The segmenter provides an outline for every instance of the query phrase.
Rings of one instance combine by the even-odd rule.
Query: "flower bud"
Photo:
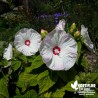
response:
[[[70,31],[71,33],[74,32],[75,28],[76,30],[76,25],[77,24],[73,23],[70,28]]]
[[[43,29],[41,29],[41,35],[43,39],[48,33],[49,32]]]
[[[79,37],[80,35],[80,31],[76,31],[74,34],[74,37]]]

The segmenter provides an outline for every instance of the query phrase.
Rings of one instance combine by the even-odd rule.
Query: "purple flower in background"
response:
[[[53,19],[54,18],[55,19],[55,23],[58,24],[60,18],[67,18],[69,15],[68,11],[67,11],[63,13],[59,12],[54,13],[56,14],[49,15],[45,14],[39,15],[39,18],[47,19],[50,18],[51,15]]]
[[[57,17],[62,16],[62,13],[55,13],[54,16]]]
[[[54,16],[56,21],[56,25],[57,24],[59,20],[58,19],[61,15],[62,17],[62,13],[58,13],[60,12],[54,14]]]
[[[59,17],[65,17],[65,18],[69,16],[69,13],[67,11],[63,14],[59,12],[55,13],[54,15],[56,24],[58,24],[59,20]]]

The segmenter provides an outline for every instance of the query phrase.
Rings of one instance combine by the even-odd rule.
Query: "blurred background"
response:
[[[9,41],[13,39],[14,35],[20,28],[25,27],[31,27],[40,32],[41,29],[45,29],[50,32],[50,31],[54,29],[55,25],[57,24],[59,20],[63,18],[66,20],[66,24],[69,25],[70,25],[74,22],[76,23],[78,28],[80,29],[80,25],[83,24],[87,27],[89,28],[89,34],[97,49],[98,47],[98,10],[98,0],[0,0],[0,40],[4,40]]]
[[[65,19],[66,23],[66,28],[70,27],[73,24],[71,23],[76,23],[78,30],[81,30],[81,24],[84,24],[88,29],[89,35],[94,45],[94,48],[96,52],[95,54],[88,51],[86,47],[84,45],[83,48],[85,50],[81,50],[81,54],[82,54],[79,62],[82,63],[79,65],[83,65],[84,69],[85,69],[83,73],[80,72],[82,67],[79,66],[78,68],[79,76],[77,76],[77,79],[83,79],[84,83],[87,82],[87,77],[91,75],[90,74],[89,72],[93,72],[97,73],[98,71],[98,0],[0,0],[0,55],[2,58],[2,51],[4,51],[5,45],[3,49],[2,47],[4,42],[6,43],[6,47],[10,41],[11,42],[13,43],[15,34],[22,28],[32,28],[39,32],[40,33],[42,28],[48,31],[49,32],[53,30],[58,23],[60,19]],[[15,91],[13,88],[15,89],[17,85],[11,85],[9,91],[11,93],[10,96],[13,96]],[[12,79],[10,79],[9,83],[11,82],[12,84],[15,82],[16,84],[16,79],[14,80],[15,77]],[[63,77],[65,79],[66,72],[60,75],[62,76],[59,77]],[[65,96],[68,96],[68,97],[65,98],[72,98],[70,97],[69,97],[69,91],[68,93],[66,92]],[[93,74],[92,76],[94,79],[97,75]],[[93,83],[98,83],[98,79]],[[61,85],[63,81],[60,80],[60,85]],[[97,88],[96,89],[98,94],[98,86],[97,84]],[[70,70],[68,76],[72,77],[70,74]],[[88,75],[84,79],[84,75]],[[86,58],[88,62],[87,63],[84,57]],[[70,93],[73,97],[73,93],[70,92]],[[93,79],[92,78],[88,78],[88,80],[89,82],[89,79]],[[73,76],[74,74],[74,72],[72,72]],[[11,76],[14,76],[14,74],[12,73],[13,75]],[[17,78],[18,76],[18,75],[16,76]],[[59,81],[57,84],[58,85]]]

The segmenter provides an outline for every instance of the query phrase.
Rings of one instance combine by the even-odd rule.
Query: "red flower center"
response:
[[[55,55],[59,55],[60,51],[61,51],[60,47],[56,46],[52,49],[53,54]]]
[[[30,44],[30,40],[25,40],[25,45],[29,46]]]

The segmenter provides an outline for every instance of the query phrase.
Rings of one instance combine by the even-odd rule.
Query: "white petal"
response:
[[[64,66],[63,63],[62,58],[56,55],[54,55],[52,59],[53,60],[49,60],[51,61],[47,63],[47,67],[53,70],[64,70]]]
[[[83,25],[81,25],[81,35],[83,36],[84,40],[84,42],[87,47],[90,51],[94,52],[94,47],[93,43],[90,38],[88,32],[88,28],[84,28],[86,27]]]
[[[24,29],[19,30],[17,34],[15,36],[14,44],[17,50],[27,56],[30,56],[35,54],[39,49],[41,42],[41,35],[36,31],[32,29],[22,28]],[[30,45],[28,46],[25,45],[25,41],[27,40],[30,40]]]
[[[38,32],[33,29],[29,29],[28,32],[28,33],[32,33],[28,35],[31,35],[29,36],[30,40],[30,41],[34,41],[39,42],[41,40],[41,36]]]
[[[25,38],[29,38],[27,36],[27,32],[29,35],[28,30],[30,29],[26,28],[22,28],[24,29],[21,29],[17,32],[15,36],[21,36],[25,41]]]
[[[50,32],[42,42],[40,49],[40,53],[42,57],[44,62],[47,66],[49,68],[53,70],[67,70],[69,69],[74,65],[77,58],[77,44],[76,42],[71,35],[67,34],[64,30],[52,30],[54,31]],[[53,54],[52,50],[55,46],[61,47],[60,48],[61,50],[59,55],[57,55]],[[52,53],[48,53],[51,51]],[[48,61],[47,59],[48,57]],[[44,55],[45,54],[47,55]]]
[[[53,54],[52,56],[52,52],[47,49],[48,50],[43,51],[41,54],[43,58],[43,60],[45,63],[49,63],[52,58]]]
[[[12,45],[10,43],[7,49],[6,47],[3,55],[3,58],[8,60],[12,59],[13,54],[12,49]]]
[[[73,39],[73,37],[70,35],[66,33],[65,36],[64,36],[64,34],[63,35],[64,37],[61,37],[62,39],[59,40],[62,40],[60,41],[61,53],[60,53],[60,56],[63,59],[63,62],[65,67],[65,70],[69,70],[71,67],[74,66],[75,62],[77,58],[77,44],[76,41]],[[62,32],[63,33],[63,32]]]
[[[47,35],[43,41],[42,45],[43,44],[47,46],[45,47],[50,47],[50,48],[57,44],[57,40],[55,38],[56,35],[55,34],[54,32],[56,31],[52,32],[51,32],[48,34]],[[56,37],[56,38],[57,38],[58,37]]]
[[[36,43],[32,42],[29,47],[30,49],[31,47],[31,51],[35,54],[39,49],[41,43],[37,43],[36,41]]]
[[[60,35],[59,40],[59,46],[62,48],[64,48],[68,46],[71,47],[75,47],[77,44],[73,37],[69,34],[64,32],[65,31],[63,31],[59,33],[59,37]]]
[[[52,47],[58,45],[59,45],[65,42],[65,39],[66,41],[69,37],[67,33],[66,35],[66,32],[62,30],[54,30],[48,34],[47,35],[45,39],[44,40],[46,46],[48,47]]]
[[[55,63],[53,68],[55,69],[53,70],[64,70],[64,67],[63,60],[60,56],[56,55],[57,56],[54,56]]]
[[[22,53],[27,56],[30,56],[35,54],[30,47],[24,45],[17,48],[18,47],[16,47],[18,51]]]
[[[61,20],[60,20],[55,29],[58,30],[64,30],[65,26],[65,20],[63,19]]]
[[[53,55],[52,54],[52,48],[47,40],[47,36],[45,41],[45,39],[44,39],[41,44],[40,48],[39,52],[40,50],[40,54],[43,58],[43,60],[46,64],[47,63],[51,60]]]
[[[63,49],[61,49],[60,57],[63,59],[64,67],[65,65],[65,70],[69,70],[72,66],[73,67],[76,61],[77,57],[77,44],[76,47],[67,47]]]
[[[24,40],[25,40],[20,34],[15,36],[14,44],[17,48],[24,45]]]

